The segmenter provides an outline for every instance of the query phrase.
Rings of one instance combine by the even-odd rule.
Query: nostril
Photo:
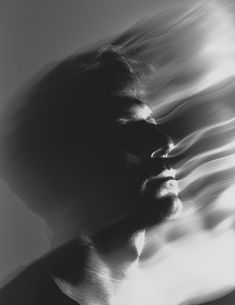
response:
[[[170,139],[167,145],[156,150],[152,152],[150,156],[152,157],[150,158],[155,158],[162,157],[166,158],[168,155],[170,151],[174,149],[174,144],[172,140]]]
[[[150,157],[151,155],[151,158],[155,159],[153,158],[166,157],[167,153],[166,155],[166,150],[162,148],[161,148],[159,149],[158,149],[151,153]]]
[[[164,168],[170,170],[171,168],[171,166],[167,157],[168,152],[167,154],[166,150],[162,149],[159,149],[155,151],[151,154],[151,158],[154,159],[158,160],[157,159],[162,163],[160,164],[164,165]]]

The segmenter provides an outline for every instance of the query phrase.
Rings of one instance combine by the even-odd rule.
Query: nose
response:
[[[172,139],[167,135],[161,131],[156,127],[155,131],[156,133],[156,144],[155,148],[150,155],[151,160],[155,162],[161,163],[165,168],[166,169],[170,170],[171,169],[171,165],[169,162],[167,157],[169,152],[174,148],[174,144]]]
[[[162,143],[165,142],[165,144],[162,144],[160,148],[158,148],[151,153],[150,157],[153,158],[163,157],[166,158],[171,150],[174,148],[174,144],[172,139],[170,137],[163,133],[158,131],[158,133],[161,133],[162,138],[164,138],[164,140],[162,142]]]
[[[166,157],[169,152],[174,146],[172,139],[160,130],[155,124],[144,121],[138,121],[128,126],[128,130],[126,134],[126,146],[129,151],[134,153],[138,155],[143,155],[148,158]]]

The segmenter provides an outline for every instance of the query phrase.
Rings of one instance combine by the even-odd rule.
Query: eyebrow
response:
[[[133,101],[132,99],[129,101],[124,100],[119,101],[115,101],[112,106],[113,106],[113,110],[114,109],[116,108],[116,112],[115,109],[114,111],[116,118],[116,122],[118,122],[124,124],[128,123],[132,121],[143,120],[149,122],[153,124],[157,124],[154,116],[151,110],[146,103],[143,102],[139,100],[134,99]]]
[[[123,124],[127,124],[132,122],[135,121],[145,121],[153,124],[156,125],[157,123],[153,115],[154,114],[150,114],[150,115],[145,117],[131,116],[131,112],[128,116],[128,113],[127,115],[123,115],[123,117],[118,118],[116,121]]]

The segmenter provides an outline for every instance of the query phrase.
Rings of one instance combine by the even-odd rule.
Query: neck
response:
[[[109,299],[116,289],[121,281],[132,267],[134,265],[138,262],[144,244],[145,234],[144,230],[135,231],[129,221],[123,221],[118,224],[113,225],[92,237],[89,237],[89,240],[85,247],[76,247],[76,240],[72,242],[72,247],[78,248],[78,254],[82,251],[84,254],[81,259],[77,254],[61,264],[63,266],[63,270],[58,272],[53,272],[53,276],[60,289],[68,296],[79,303],[85,304],[89,304],[87,297],[89,294],[89,298],[99,303],[102,299],[102,304],[109,304]],[[76,269],[79,270],[80,275],[74,273]],[[69,274],[66,273],[69,266],[71,266]],[[80,269],[73,267],[77,265],[80,266]],[[71,273],[73,276],[71,279]]]
[[[129,268],[135,263],[138,263],[139,258],[143,248],[145,239],[145,230],[135,230],[135,226],[127,219],[113,225],[99,233],[95,235],[92,239],[95,248],[98,252],[111,271],[112,276],[115,280],[119,280],[124,277]]]

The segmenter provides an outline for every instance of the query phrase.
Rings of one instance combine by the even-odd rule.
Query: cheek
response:
[[[109,198],[120,200],[125,200],[125,198],[130,198],[138,194],[145,177],[143,169],[143,161],[137,156],[131,153],[124,151],[117,151],[103,155],[101,162],[97,162],[96,168],[93,172],[93,194],[96,193],[99,198],[103,198],[106,202]]]
[[[126,151],[122,151],[120,154],[120,158],[127,168],[138,167],[140,165],[141,161],[141,159],[137,156],[132,153]]]
[[[112,165],[112,174],[113,180],[108,182],[108,184],[112,184],[111,189],[113,185],[114,193],[118,194],[119,198],[124,201],[127,200],[131,203],[131,201],[135,201],[140,194],[142,186],[146,178],[146,174],[144,170],[144,161],[139,157],[131,153],[125,151],[121,151],[116,160]]]
[[[126,184],[131,185],[134,180],[138,177],[141,171],[141,159],[137,156],[131,153],[125,151],[121,151],[119,154],[118,153],[114,159],[113,157],[111,168],[112,173],[114,177],[114,180],[121,185],[121,186]]]

